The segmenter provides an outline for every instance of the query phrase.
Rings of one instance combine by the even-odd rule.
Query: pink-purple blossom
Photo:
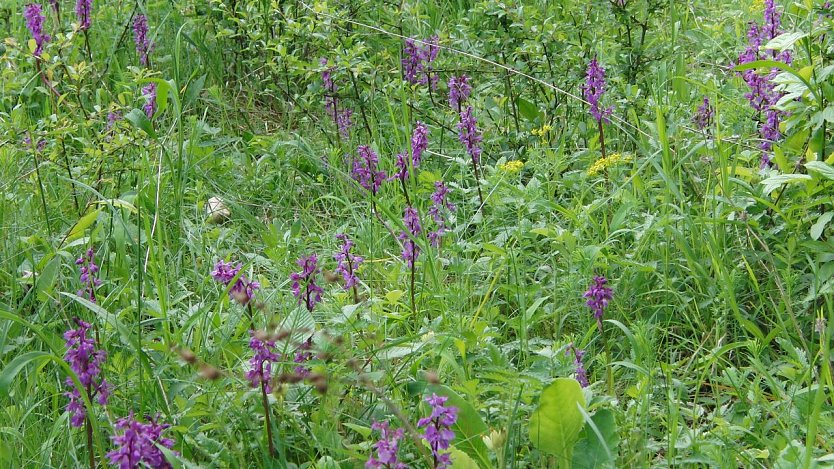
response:
[[[51,38],[48,34],[44,33],[43,26],[44,26],[45,16],[42,11],[42,5],[37,3],[26,4],[24,8],[24,16],[26,20],[26,25],[36,43],[36,48],[33,54],[37,57],[40,57],[45,43],[51,40]]]
[[[90,248],[76,260],[75,264],[79,266],[79,280],[84,287],[77,292],[78,296],[82,297],[96,304],[96,288],[101,285],[101,281],[97,276],[99,268],[95,262],[93,249]]]
[[[589,382],[586,369],[584,367],[583,362],[583,358],[586,352],[583,350],[576,347],[572,343],[570,343],[566,352],[567,355],[573,355],[574,361],[576,379],[583,388],[589,386]]]
[[[267,394],[271,392],[272,364],[280,360],[280,356],[276,351],[276,346],[275,341],[268,338],[264,338],[259,334],[254,331],[250,330],[250,337],[249,347],[254,353],[249,362],[250,370],[245,374],[252,388],[262,386]]]
[[[76,5],[76,13],[79,24],[79,28],[84,31],[88,30],[91,25],[91,20],[92,0],[77,0]]]
[[[65,394],[70,400],[66,410],[72,414],[70,421],[72,426],[81,427],[86,419],[87,413],[81,392],[85,393],[89,399],[93,399],[101,405],[106,405],[109,397],[111,388],[107,381],[100,378],[101,368],[106,358],[106,352],[102,350],[97,350],[93,338],[87,335],[92,325],[75,317],[76,329],[71,329],[65,332],[63,336],[66,342],[66,350],[64,358],[78,378],[84,389],[79,390],[71,378],[67,377],[64,383],[72,389]]]
[[[449,96],[449,104],[451,108],[458,112],[460,112],[462,106],[469,97],[472,89],[471,85],[469,83],[469,77],[465,75],[462,75],[458,77],[453,76],[448,80]]]
[[[343,276],[344,282],[344,289],[347,290],[357,285],[358,281],[357,272],[360,266],[364,261],[363,257],[354,255],[351,251],[355,243],[345,234],[337,234],[336,238],[342,242],[339,251],[334,255],[334,259],[338,262],[335,272]]]
[[[428,128],[423,122],[417,121],[411,138],[411,146],[412,164],[414,168],[418,168],[422,160],[423,153],[424,153],[428,146]]]
[[[403,244],[403,250],[401,254],[402,258],[406,263],[409,268],[413,268],[418,257],[421,251],[419,246],[413,238],[417,238],[422,231],[419,214],[415,208],[409,206],[405,208],[403,221],[407,231],[401,231],[398,238]]]
[[[604,312],[613,296],[613,290],[607,286],[608,280],[603,276],[595,276],[588,289],[582,296],[587,299],[586,304],[592,311],[597,322],[598,328],[602,331],[602,319]]]
[[[387,178],[386,173],[378,168],[378,156],[372,148],[366,145],[360,145],[357,150],[358,156],[353,162],[352,173],[352,177],[365,189],[369,191],[374,195],[377,194],[382,184]]]
[[[589,63],[586,73],[586,80],[582,88],[585,100],[589,103],[591,115],[599,122],[607,122],[607,117],[612,113],[613,107],[603,109],[600,102],[605,92],[605,70],[600,66],[595,56]]]
[[[242,266],[240,263],[236,264],[220,260],[216,262],[214,269],[211,273],[214,280],[227,287],[234,281],[228,292],[229,298],[238,302],[243,305],[248,304],[260,286],[259,282],[250,280],[244,275],[240,273]]]
[[[134,39],[137,55],[139,56],[140,64],[143,66],[148,66],[149,62],[149,56],[155,47],[155,45],[148,36],[148,26],[147,17],[143,14],[138,14],[135,18],[133,23]]]
[[[315,305],[321,301],[323,290],[316,282],[317,275],[320,271],[317,264],[317,254],[312,254],[309,256],[303,256],[296,261],[297,265],[301,268],[301,272],[295,272],[291,274],[290,279],[292,282],[292,293],[297,299],[299,304],[303,303],[309,311],[313,311]]]
[[[390,430],[388,422],[373,422],[371,429],[380,432],[380,439],[372,446],[376,452],[376,456],[371,456],[365,465],[365,469],[406,469],[408,466],[398,460],[399,442],[403,437],[404,433],[403,429]]]
[[[472,160],[475,164],[479,163],[482,150],[480,146],[483,137],[477,128],[477,121],[473,114],[472,106],[468,106],[465,110],[460,113],[460,121],[457,125],[459,132],[459,139],[464,145]]]
[[[437,247],[440,245],[440,240],[446,231],[447,214],[455,212],[456,206],[448,200],[449,188],[441,181],[435,181],[435,190],[431,196],[432,204],[428,211],[428,215],[430,216],[437,226],[436,230],[428,232],[427,236],[432,246]]]
[[[154,81],[142,88],[142,94],[146,101],[144,105],[143,104],[143,109],[148,119],[151,119],[155,113],[157,108],[157,85]]]
[[[325,92],[325,110],[328,116],[333,120],[337,127],[340,134],[345,138],[349,136],[349,130],[353,124],[351,118],[354,111],[344,106],[343,102],[339,99],[337,93],[338,87],[333,79],[334,67],[327,67],[329,61],[325,58],[321,58],[320,64],[326,67],[322,72],[321,76]]]
[[[693,118],[693,121],[699,130],[706,130],[711,126],[714,114],[714,110],[708,97],[704,97],[702,102]]]
[[[449,448],[451,442],[455,437],[455,433],[450,427],[455,424],[457,420],[458,408],[451,406],[444,406],[449,397],[433,395],[425,398],[425,400],[431,407],[431,413],[428,417],[423,418],[418,421],[418,427],[426,429],[421,436],[428,444],[430,448],[434,462],[434,468],[447,468],[451,463],[451,458],[449,453],[445,451]]]
[[[159,447],[160,446],[170,449],[174,446],[174,440],[163,436],[163,432],[171,426],[167,424],[158,423],[159,415],[155,418],[148,418],[147,424],[136,420],[132,411],[128,417],[119,419],[114,427],[122,432],[111,437],[116,449],[107,453],[110,463],[122,469],[133,469],[141,467],[148,467],[156,469],[168,469],[172,467]]]
[[[435,35],[424,41],[424,44],[419,44],[415,39],[411,38],[406,39],[404,49],[403,47],[402,62],[403,72],[405,81],[412,84],[430,84],[431,88],[436,88],[439,77],[433,73],[432,63],[437,57],[439,50],[439,37]]]

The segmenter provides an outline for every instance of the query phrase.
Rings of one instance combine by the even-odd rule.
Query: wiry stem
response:
[[[272,435],[270,415],[267,393],[266,392],[266,383],[262,381],[261,384],[262,404],[263,404],[265,419],[265,424],[268,442],[268,447],[269,453],[271,457],[275,457],[275,453],[276,453]]]

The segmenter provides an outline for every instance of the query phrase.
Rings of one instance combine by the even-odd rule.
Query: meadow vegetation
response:
[[[834,8],[822,0],[728,2],[713,0],[471,0],[394,2],[385,0],[7,0],[0,4],[0,420],[0,467],[170,467],[381,468],[834,467],[834,387],[830,349],[834,322],[834,37]]]

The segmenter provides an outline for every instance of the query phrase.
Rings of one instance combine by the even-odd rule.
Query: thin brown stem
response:
[[[263,404],[265,419],[265,424],[268,442],[268,447],[269,453],[271,457],[275,457],[275,448],[273,440],[269,407],[268,403],[268,399],[266,389],[266,383],[262,381],[261,384],[262,404]]]

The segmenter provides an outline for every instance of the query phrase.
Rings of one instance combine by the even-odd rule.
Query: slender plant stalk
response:
[[[270,456],[274,458],[276,454],[272,433],[270,414],[266,389],[266,383],[262,381],[261,384],[262,404],[263,404],[265,419],[265,424],[268,442],[268,448]]]

